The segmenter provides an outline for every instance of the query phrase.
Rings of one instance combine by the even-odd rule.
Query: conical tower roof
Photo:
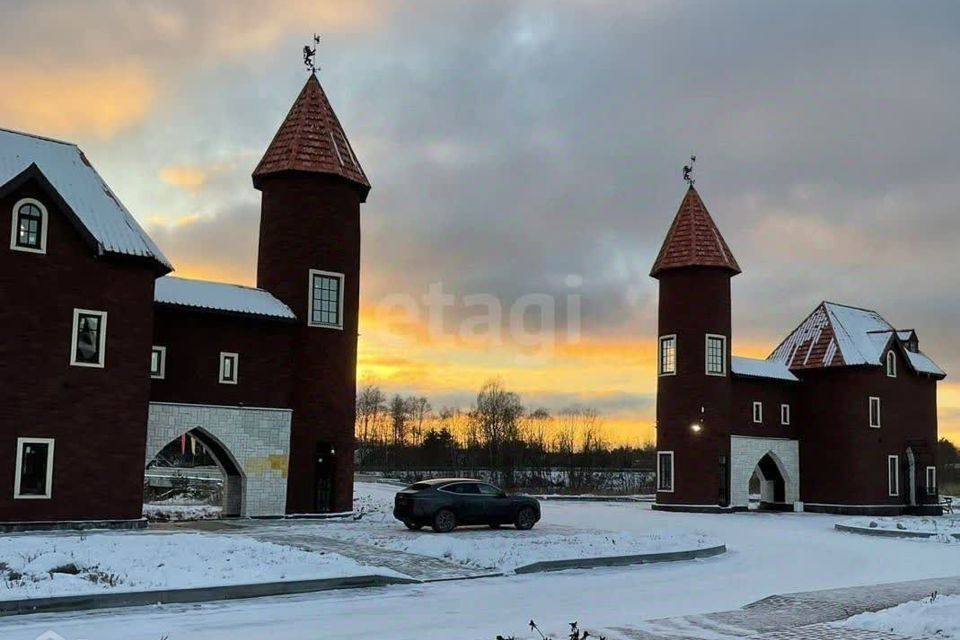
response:
[[[315,74],[311,74],[253,173],[255,186],[261,177],[289,171],[294,171],[338,175],[354,183],[360,188],[362,201],[370,190],[370,184],[328,99]]]
[[[735,275],[741,272],[739,265],[719,231],[695,188],[690,186],[663,243],[662,247],[650,273],[651,277],[658,277],[665,270],[695,266],[724,268],[730,270]]]

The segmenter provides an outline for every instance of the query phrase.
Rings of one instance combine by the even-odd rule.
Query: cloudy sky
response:
[[[436,405],[468,403],[482,381],[496,375],[534,404],[552,408],[578,403],[599,407],[621,440],[648,440],[653,411],[656,286],[647,273],[684,191],[679,169],[691,153],[697,153],[697,186],[745,272],[734,280],[734,352],[762,357],[822,299],[875,308],[898,327],[915,327],[925,350],[946,370],[960,373],[958,216],[960,5],[950,2],[705,2],[549,0],[320,0],[203,2],[98,2],[2,0],[0,126],[75,140],[185,276],[254,283],[259,198],[249,176],[305,79],[299,52],[315,30],[321,33],[320,78],[374,187],[363,213],[363,300],[360,374],[393,391],[425,393]],[[941,431],[960,438],[960,385],[946,381],[940,389]],[[453,299],[433,318],[424,299],[432,288]]]

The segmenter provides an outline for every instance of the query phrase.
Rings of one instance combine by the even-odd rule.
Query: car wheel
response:
[[[432,529],[438,533],[447,533],[451,531],[455,528],[457,523],[455,514],[450,509],[442,509],[434,515]]]
[[[412,522],[403,522],[407,529],[414,531],[418,531],[422,529],[423,525],[418,523]]]
[[[532,528],[536,522],[536,512],[530,507],[524,507],[518,511],[515,520],[515,525],[517,529],[524,530],[528,530]]]

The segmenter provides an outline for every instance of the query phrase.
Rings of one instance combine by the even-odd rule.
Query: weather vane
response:
[[[304,46],[303,51],[303,60],[306,67],[315,75],[317,68],[315,62],[316,51],[320,41],[320,36],[315,34],[314,33],[313,40],[314,45],[312,48],[308,45]]]
[[[696,160],[696,156],[691,154],[690,159],[690,164],[684,166],[682,170],[683,174],[683,180],[688,183],[691,187],[694,185],[695,181],[692,174]]]

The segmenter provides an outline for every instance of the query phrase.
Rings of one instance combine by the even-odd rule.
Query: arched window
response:
[[[895,351],[891,350],[887,352],[886,359],[886,371],[888,377],[897,377],[897,366],[896,357],[894,352]]]
[[[45,254],[47,233],[47,212],[44,206],[38,201],[30,198],[18,201],[13,208],[11,236],[11,249]]]

